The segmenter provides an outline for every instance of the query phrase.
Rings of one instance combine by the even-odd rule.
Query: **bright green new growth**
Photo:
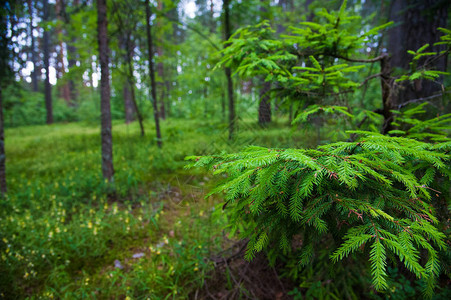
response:
[[[450,141],[448,134],[451,129],[451,114],[447,114],[426,120],[421,120],[415,117],[426,112],[425,108],[428,103],[426,102],[403,112],[394,110],[393,113],[397,115],[396,121],[391,124],[402,128],[403,130],[398,129],[390,131],[389,134],[398,135],[425,141],[442,142]]]
[[[233,226],[240,228],[242,237],[249,239],[245,258],[251,259],[260,251],[278,246],[284,254],[294,251],[298,255],[299,265],[304,266],[312,262],[326,239],[334,241],[336,249],[329,255],[333,262],[341,261],[352,254],[361,253],[368,256],[374,287],[378,290],[388,289],[387,259],[397,262],[395,257],[411,272],[425,283],[425,294],[431,297],[440,271],[438,251],[445,249],[445,235],[437,229],[438,222],[430,202],[441,195],[430,188],[439,173],[451,179],[449,127],[450,114],[425,121],[416,120],[415,115],[423,112],[423,105],[403,112],[393,111],[397,119],[392,123],[397,129],[388,133],[399,137],[391,137],[372,132],[354,131],[348,132],[362,137],[355,142],[338,142],[311,149],[270,149],[259,147],[249,147],[239,153],[187,158],[197,161],[191,165],[212,168],[216,174],[225,173],[228,177],[212,193],[223,193]],[[227,42],[229,46],[222,51],[223,57],[218,66],[235,67],[235,73],[243,77],[263,76],[268,81],[276,82],[281,96],[300,105],[292,124],[306,122],[316,113],[339,114],[355,118],[341,96],[351,93],[371,79],[384,75],[380,73],[369,76],[361,83],[355,82],[357,72],[366,64],[382,60],[385,56],[360,59],[362,46],[391,23],[380,26],[363,33],[356,32],[358,17],[347,11],[345,1],[338,12],[320,11],[317,15],[322,23],[301,22],[299,27],[290,27],[292,34],[276,37],[267,21],[240,29]],[[411,72],[399,80],[434,79],[444,74],[419,65],[419,59],[438,54],[425,52],[426,45],[412,54]],[[439,44],[450,45],[450,31],[441,29],[444,34]],[[372,122],[378,117],[374,112],[363,111]]]
[[[252,259],[256,253],[276,243],[284,253],[298,249],[292,249],[291,243],[295,235],[304,235],[299,259],[303,266],[313,259],[315,249],[321,246],[321,237],[330,234],[343,241],[331,255],[331,259],[336,262],[355,252],[368,250],[374,287],[379,290],[387,288],[386,259],[391,252],[414,274],[427,282],[425,293],[430,295],[434,287],[434,279],[439,275],[438,250],[445,248],[444,234],[437,230],[433,209],[429,202],[432,197],[428,188],[436,172],[441,172],[451,178],[449,164],[451,145],[447,143],[433,145],[407,138],[393,137],[367,132],[355,132],[363,137],[355,142],[339,142],[312,149],[270,149],[259,147],[249,147],[240,153],[188,158],[196,161],[192,166],[213,168],[216,174],[225,172],[228,176],[223,183],[211,193],[223,192],[235,224],[242,220],[247,227],[242,237],[250,238],[245,258]],[[419,252],[423,249],[427,251],[428,259],[426,265],[421,265]]]

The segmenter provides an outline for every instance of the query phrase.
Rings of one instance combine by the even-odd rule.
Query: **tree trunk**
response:
[[[133,76],[133,71],[132,73],[133,68],[129,68],[128,64],[129,64],[134,53],[133,48],[130,44],[129,38],[130,34],[129,32],[123,32],[119,38],[119,42],[121,49],[126,53],[123,57],[124,64],[127,64],[125,79],[123,86],[124,109],[125,115],[125,120],[126,124],[133,122],[134,118],[135,111],[133,102],[132,97],[131,88],[133,88],[133,83],[130,84],[130,76]],[[118,25],[122,28],[124,27],[121,19]]]
[[[140,127],[141,135],[141,136],[145,136],[145,132],[143,124],[143,119],[141,114],[137,105],[135,94],[135,86],[133,74],[133,64],[132,60],[133,52],[133,46],[130,37],[130,33],[127,37],[126,42],[126,47],[128,70],[128,74],[127,78],[128,80],[128,84],[130,88],[130,93],[131,99],[134,109],[137,114],[138,119]]]
[[[77,50],[75,46],[76,41],[75,37],[72,37],[69,43],[66,43],[68,64],[69,75],[72,69],[76,66],[76,62]],[[73,76],[70,74],[66,84],[69,91],[69,97],[71,100],[71,104],[72,106],[76,104],[75,101],[78,97],[78,92],[76,88]],[[59,8],[60,12],[59,15],[66,25],[70,25],[71,20],[70,19],[66,12],[66,2],[62,0],[57,0],[60,4]],[[79,0],[73,0],[71,5],[73,9],[77,9],[79,4]]]
[[[260,80],[260,100],[258,112],[258,121],[261,126],[265,126],[266,124],[271,122],[271,105],[270,101],[269,92],[271,88],[271,83],[265,81],[263,77]],[[261,5],[259,10],[262,19],[268,19],[268,14],[267,7],[271,4],[266,0],[260,0]],[[277,26],[277,33],[279,34],[284,31],[284,27],[281,21]],[[279,6],[282,6],[283,11],[285,2],[283,0],[279,0]]]
[[[226,118],[226,106],[225,95],[224,90],[221,90],[221,109],[222,117],[222,121],[225,122]]]
[[[411,50],[415,51],[425,44],[432,44],[439,41],[441,34],[437,29],[438,27],[447,28],[447,21],[449,2],[441,0],[392,0],[392,4],[390,14],[390,19],[400,24],[389,31],[389,39],[388,50],[392,57],[391,62],[392,66],[406,70],[410,69],[409,62],[413,59],[411,55],[407,54],[407,50]],[[442,78],[435,82],[427,80],[418,80],[414,82],[404,82],[397,92],[397,96],[393,99],[396,106],[413,99],[421,98],[429,96],[440,91]],[[428,66],[440,71],[445,71],[447,63],[447,56],[445,55]],[[445,50],[444,46],[429,47],[425,52]],[[423,64],[426,60],[420,60],[419,65]]]
[[[58,58],[58,67],[57,69],[59,73],[59,78],[63,78],[65,74],[64,51],[64,47],[62,38],[63,32],[62,26],[59,22],[56,27],[56,34],[58,38],[59,49]],[[60,88],[60,94],[66,102],[68,106],[72,106],[72,102],[70,96],[70,90],[68,82],[64,82]],[[55,7],[57,16],[59,21],[64,22],[63,13],[63,6],[64,4],[62,0],[57,0]]]
[[[4,142],[4,125],[3,112],[2,93],[2,89],[0,85],[0,191],[1,195],[6,194],[7,190],[6,175],[6,171],[5,164],[6,160]]]
[[[171,112],[172,112],[171,108],[172,104],[172,96],[171,91],[172,93],[171,85],[171,81],[168,79],[170,79],[172,74],[167,74],[166,77],[165,84],[166,96],[167,100],[166,103],[167,105],[165,113],[168,118],[171,117]]]
[[[44,28],[43,41],[44,66],[46,74],[45,83],[45,98],[46,114],[47,112],[46,119],[46,124],[52,124],[53,122],[52,98],[51,91],[51,87],[49,73],[49,63],[50,49],[49,32],[48,28]],[[43,0],[43,13],[44,11],[43,19],[45,22],[49,21],[48,0]]]
[[[101,78],[100,82],[101,94],[101,126],[102,168],[103,178],[113,181],[114,172],[113,161],[112,132],[110,100],[109,66],[109,51],[108,42],[107,19],[107,11],[106,0],[97,0],[97,18],[98,36],[99,58],[101,70]]]
[[[225,73],[227,80],[228,101],[229,107],[229,140],[233,139],[235,131],[235,121],[236,121],[234,97],[233,88],[233,81],[231,75],[231,69],[227,67],[225,69]],[[225,39],[226,41],[230,38],[231,34],[230,17],[230,13],[229,0],[223,0],[224,18],[224,27]],[[224,48],[228,47],[227,43]]]
[[[159,119],[158,105],[156,91],[156,86],[154,69],[153,54],[153,43],[151,29],[150,21],[151,15],[150,4],[149,0],[146,0],[145,4],[146,6],[146,29],[147,33],[148,51],[149,70],[149,74],[151,79],[151,89],[152,101],[154,112],[154,116],[156,128],[156,132],[157,144],[160,149],[162,146],[161,134],[160,130]]]
[[[271,88],[271,83],[263,79],[261,80],[262,86],[260,92],[260,102],[258,112],[258,116],[259,124],[263,126],[271,122],[271,108],[270,97],[269,93]]]
[[[31,38],[31,45],[30,54],[34,69],[31,73],[32,85],[32,89],[34,92],[38,92],[38,69],[36,56],[36,51],[35,38],[33,34],[34,33],[33,18],[33,8],[32,1],[28,0],[28,5],[30,17],[30,30],[29,35]]]
[[[127,82],[124,82],[123,88],[124,108],[125,116],[125,120],[126,124],[133,122],[134,116],[134,106],[131,98],[131,94],[128,80]]]
[[[161,82],[158,83],[160,90],[161,95],[160,100],[160,117],[164,120],[166,119],[165,100],[164,70],[164,66],[162,60],[162,58],[164,54],[163,51],[162,42],[161,40],[159,44],[158,44],[156,52],[157,52],[159,61],[157,65],[157,69],[158,75],[161,81]],[[162,0],[157,0],[158,9],[161,13],[163,10],[163,4]],[[163,24],[162,24],[161,20],[162,19],[157,17],[157,28],[161,28]]]
[[[386,54],[381,61],[381,77],[380,75],[381,80],[382,100],[383,107],[382,114],[384,118],[383,128],[381,129],[382,134],[386,134],[393,129],[392,125],[393,117],[392,108],[393,110],[393,79],[391,75],[392,70],[390,62],[390,57]]]
[[[68,63],[69,73],[76,65],[76,60],[77,48],[74,46],[76,42],[76,38],[74,36],[69,43],[67,45],[68,59]],[[74,79],[70,77],[68,83],[69,84],[70,96],[73,102],[78,98],[78,92],[75,85]],[[74,0],[72,5],[76,7],[76,6],[80,5],[78,0]],[[65,9],[65,6],[63,5],[62,9]],[[66,23],[70,22],[66,19]]]
[[[67,43],[68,59],[68,64],[69,74],[71,71],[74,72],[73,69],[76,65],[76,58],[75,58],[77,51],[76,47],[72,45],[75,43],[75,39],[72,39],[68,45]],[[78,97],[78,92],[76,88],[74,80],[70,77],[68,81],[70,96],[74,104],[75,101]]]
[[[210,0],[210,11],[209,15],[210,19],[210,33],[213,34],[215,33],[216,29],[216,21],[214,17],[214,0]]]

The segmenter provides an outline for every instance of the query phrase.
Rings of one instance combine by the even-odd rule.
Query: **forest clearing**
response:
[[[295,0],[8,0],[1,3],[0,62],[0,299],[451,299],[451,110],[449,56],[451,51],[450,4],[443,0],[355,0],[351,1]]]

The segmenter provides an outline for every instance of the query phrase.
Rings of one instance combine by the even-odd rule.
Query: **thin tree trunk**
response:
[[[171,83],[169,79],[170,79],[172,74],[167,74],[166,77],[165,81],[166,97],[167,98],[166,105],[167,103],[166,110],[166,115],[169,119],[171,116],[171,112],[172,112],[171,108],[172,104],[172,96],[171,91],[172,93],[171,87]]]
[[[59,78],[63,78],[65,74],[64,51],[64,47],[62,38],[63,30],[61,24],[57,24],[56,29],[56,35],[58,36],[59,42],[58,40],[59,47],[58,60],[58,64]],[[68,106],[72,106],[72,102],[70,96],[70,90],[68,82],[64,82],[60,88],[60,93],[63,98],[66,102]],[[63,6],[64,4],[62,0],[57,0],[55,7],[57,16],[59,21],[64,22],[63,13]]]
[[[33,8],[32,1],[28,0],[28,5],[30,17],[30,30],[29,34],[31,39],[31,47],[30,51],[31,59],[34,68],[32,73],[31,71],[32,86],[32,90],[35,92],[39,91],[38,90],[38,73],[37,69],[38,69],[37,65],[36,56],[36,51],[35,38],[33,34],[34,33],[33,18]]]
[[[261,76],[260,83],[260,100],[258,112],[258,121],[261,126],[265,126],[266,124],[271,122],[271,105],[270,101],[269,92],[271,88],[271,83],[266,81]],[[270,4],[268,0],[260,0],[261,5],[259,10],[261,15],[261,18],[264,19],[268,18],[267,12],[267,8]],[[277,26],[277,33],[279,34],[284,31],[284,28],[281,21]],[[284,1],[279,0],[279,4],[284,11]]]
[[[156,128],[157,145],[160,149],[162,147],[161,132],[160,133],[159,117],[158,106],[156,92],[156,86],[154,69],[153,56],[153,43],[151,30],[150,19],[151,15],[150,4],[149,0],[146,0],[145,4],[146,6],[146,29],[147,33],[148,51],[149,70],[149,74],[151,79],[151,89],[152,101],[154,112],[154,116]]]
[[[124,106],[125,118],[125,123],[128,124],[132,122],[133,122],[134,112],[134,106],[131,98],[131,94],[128,79],[127,82],[124,82],[123,89]]]
[[[229,140],[233,139],[235,131],[235,121],[236,121],[234,97],[233,88],[233,81],[231,75],[231,69],[227,67],[225,69],[225,73],[227,80],[228,101],[229,105]],[[229,0],[223,0],[224,18],[224,22],[225,38],[226,42],[230,37],[231,35],[230,18],[230,13]],[[225,47],[229,46],[226,43]]]
[[[73,37],[70,42],[67,46],[68,58],[68,63],[69,73],[76,65],[76,60],[77,48],[74,46],[76,42],[76,38],[74,37]],[[71,77],[69,79],[69,85],[70,95],[73,102],[74,104],[76,99],[77,99],[79,94],[77,89],[75,85],[74,79]],[[74,0],[72,4],[72,6],[77,7],[79,4],[79,0]],[[71,20],[66,20],[66,24],[67,23]],[[62,9],[65,9],[65,6],[63,5]]]
[[[216,22],[214,16],[214,0],[210,0],[210,16],[209,14],[210,20],[210,33],[213,35],[216,30]]]
[[[140,126],[141,136],[145,136],[145,132],[143,124],[143,119],[141,114],[137,105],[135,94],[135,86],[133,78],[133,69],[132,56],[133,48],[130,40],[130,36],[129,34],[126,40],[126,47],[128,70],[128,74],[127,78],[128,80],[128,84],[130,88],[131,96],[131,100],[133,104],[135,112],[136,112]]]
[[[49,73],[49,61],[50,51],[49,30],[46,28],[44,28],[43,41],[44,66],[46,72],[45,85],[45,98],[46,114],[47,112],[46,119],[46,124],[53,124],[53,115],[52,102],[51,87]],[[44,21],[49,21],[48,0],[43,0],[43,9],[44,13],[43,18]]]
[[[76,60],[77,50],[74,45],[76,42],[76,38],[72,37],[69,43],[66,43],[67,53],[68,65],[69,75],[72,69],[76,66]],[[75,101],[78,97],[78,92],[76,88],[73,76],[70,74],[66,85],[69,90],[69,96],[68,96],[71,100],[70,105],[73,106],[76,104]],[[59,15],[66,25],[70,25],[71,20],[69,16],[67,15],[66,11],[66,7],[67,1],[62,0],[58,0],[59,4]],[[71,6],[76,9],[79,4],[79,0],[73,0]]]
[[[161,95],[160,100],[160,117],[164,120],[166,119],[165,100],[165,93],[164,88],[165,90],[164,79],[165,75],[164,74],[164,66],[162,60],[163,55],[164,55],[163,51],[162,42],[160,42],[157,47],[157,52],[159,61],[157,65],[157,70],[159,78],[162,80],[158,85],[160,88]],[[163,10],[163,4],[162,0],[157,0],[158,9],[161,13]],[[157,28],[161,28],[162,27],[161,18],[157,18]]]
[[[269,92],[271,88],[271,83],[262,79],[262,86],[260,92],[260,102],[259,106],[258,115],[259,124],[263,126],[271,122],[271,104],[270,99]]]
[[[6,175],[6,169],[5,164],[6,160],[4,142],[4,125],[3,112],[2,93],[2,89],[0,85],[0,191],[1,195],[6,194],[7,190]]]
[[[134,54],[134,44],[131,39],[133,31],[136,29],[134,25],[133,29],[129,28],[127,29],[125,25],[122,20],[121,15],[119,12],[119,8],[115,5],[115,14],[118,20],[119,24],[119,30],[122,33],[119,37],[119,45],[122,50],[124,50],[125,54],[123,57],[123,61],[127,66],[126,76],[126,81],[123,85],[123,94],[124,104],[125,120],[126,124],[131,123],[134,119],[134,115],[136,111],[138,118],[142,137],[145,133],[142,121],[142,117],[136,103],[134,87],[135,89],[133,74],[133,67],[132,58]]]
[[[110,99],[109,66],[109,51],[108,42],[107,19],[107,11],[106,0],[97,0],[97,16],[99,56],[101,71],[100,87],[101,89],[101,125],[102,169],[103,177],[112,182],[114,174],[113,159],[112,134]]]
[[[225,121],[226,119],[226,107],[225,94],[223,90],[221,92],[221,104],[222,120]]]
[[[391,76],[392,68],[391,70],[390,57],[386,54],[381,61],[381,81],[382,99],[383,109],[382,113],[384,118],[384,121],[382,131],[383,134],[386,134],[393,129],[392,125],[393,117],[392,108],[393,110],[393,88],[392,90],[393,85],[392,83],[393,79]]]

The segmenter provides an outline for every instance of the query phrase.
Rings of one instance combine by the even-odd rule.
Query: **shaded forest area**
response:
[[[451,40],[449,0],[333,0],[1,0],[0,65],[0,299],[451,299],[451,223],[451,114],[449,62]]]

